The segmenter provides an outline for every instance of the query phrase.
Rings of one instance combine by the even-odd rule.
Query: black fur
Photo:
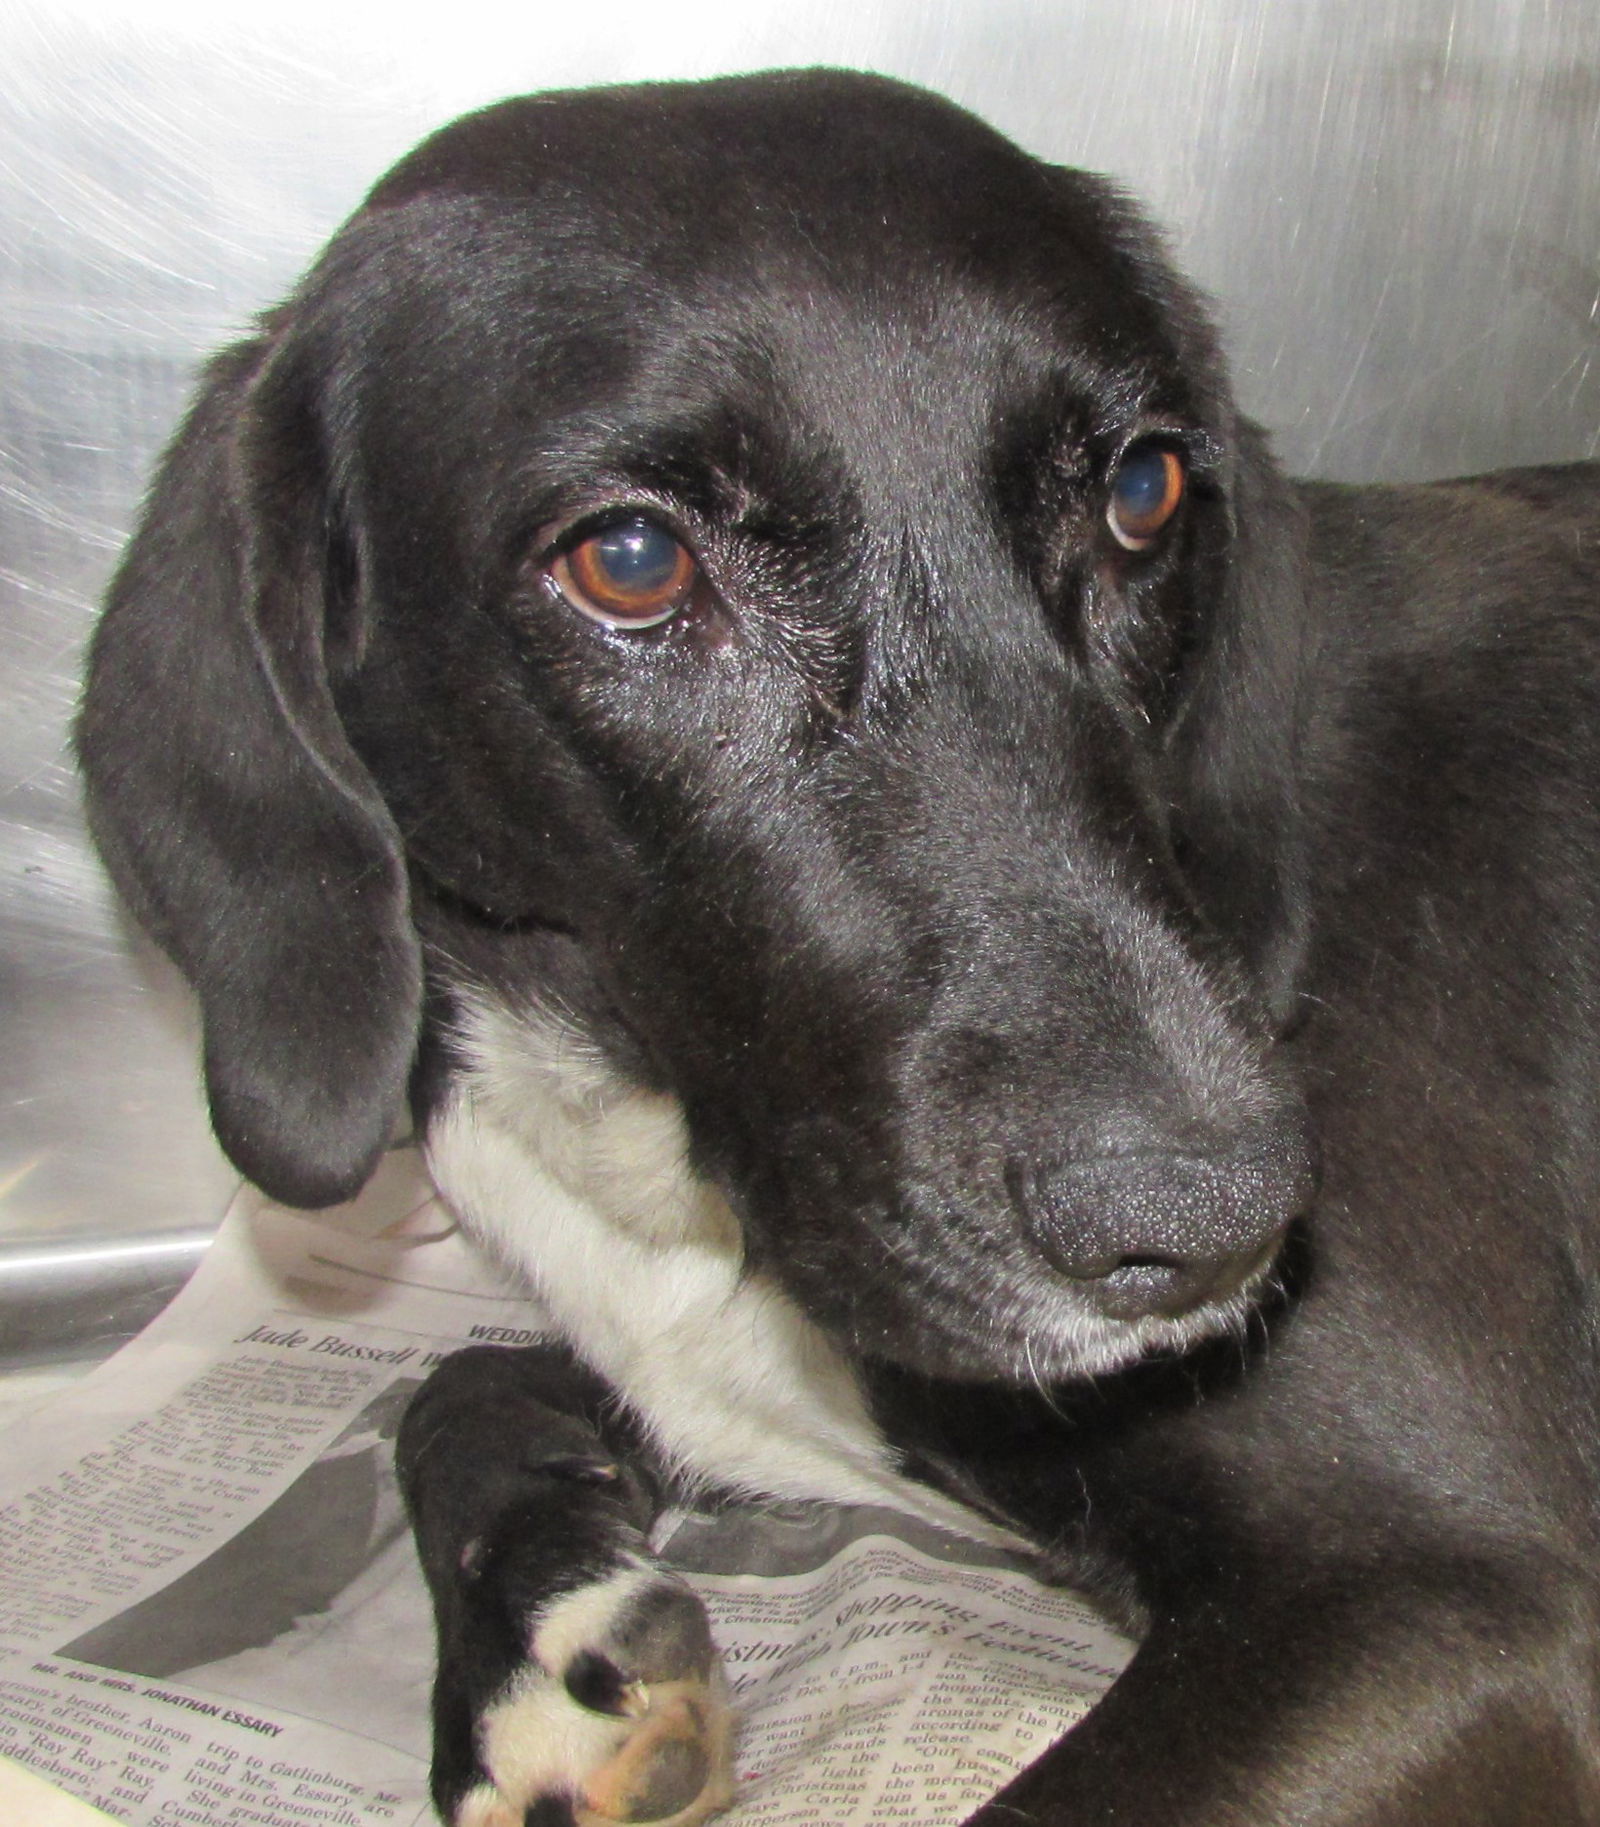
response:
[[[243,1169],[280,1198],[326,1203],[359,1188],[412,1092],[423,1127],[458,1071],[447,1028],[460,989],[561,1005],[622,1076],[680,1099],[698,1168],[728,1191],[756,1266],[847,1347],[906,1462],[1006,1515],[1135,1601],[1149,1635],[1102,1707],[985,1813],[992,1821],[1438,1825],[1600,1821],[1594,1614],[1600,1030],[1596,473],[1581,466],[1382,491],[1288,484],[1234,407],[1206,315],[1135,212],[1103,181],[1037,164],[947,104],[877,79],[815,73],[513,101],[445,129],[386,177],[291,299],[214,367],[159,479],[96,638],[80,736],[95,831],[121,887],[199,989],[217,1133]],[[648,633],[599,629],[554,597],[548,563],[587,515],[645,506],[694,550],[709,581],[688,611]],[[1105,524],[1117,462],[1142,437],[1182,454],[1188,499],[1149,551],[1126,552]],[[1196,1350],[1160,1361],[1091,1362],[1043,1324],[1047,1301],[1109,1328],[1194,1315]],[[1275,1249],[1283,1266],[1250,1346],[1216,1334]],[[424,1552],[462,1547],[457,1518]]]
[[[427,1583],[435,1603],[440,1656],[433,1696],[433,1793],[446,1820],[482,1775],[476,1744],[477,1723],[526,1668],[530,1633],[552,1600],[616,1572],[630,1558],[643,1559],[659,1496],[645,1444],[615,1409],[603,1384],[557,1346],[510,1350],[479,1346],[453,1354],[428,1381],[406,1412],[397,1448],[397,1468],[407,1497]],[[628,1681],[710,1664],[713,1652],[704,1614],[687,1588],[664,1582],[650,1593],[651,1609],[624,1621],[602,1647],[579,1652],[563,1671],[563,1686],[587,1710],[616,1714]]]

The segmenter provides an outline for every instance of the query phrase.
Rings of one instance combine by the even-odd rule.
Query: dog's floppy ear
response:
[[[422,973],[399,834],[337,717],[326,668],[332,518],[306,382],[269,332],[218,357],[159,471],[93,642],[77,734],[93,834],[126,903],[197,988],[202,1008],[206,1077],[215,1132],[238,1168],[273,1196],[299,1206],[322,1206],[354,1194],[388,1142],[401,1109],[418,1031]]]
[[[1236,423],[1228,500],[1229,534],[1223,587],[1207,608],[1205,632],[1170,742],[1171,794],[1184,840],[1186,872],[1212,920],[1250,963],[1276,1026],[1288,1026],[1296,1011],[1298,978],[1309,938],[1307,847],[1299,790],[1309,641],[1305,512],[1297,491],[1276,467],[1260,429],[1241,417]]]
[[[1222,482],[1225,524],[1197,610],[1198,637],[1166,739],[1166,794],[1176,816],[1187,876],[1213,926],[1250,967],[1277,1026],[1293,1018],[1309,928],[1306,840],[1298,788],[1310,633],[1305,512],[1299,493],[1277,468],[1263,432],[1239,412],[1208,303],[1175,267],[1164,239],[1121,188],[1101,178],[1059,168],[1053,173],[1058,197],[1085,227],[1087,243],[1113,259],[1150,311],[1186,380],[1193,404],[1227,453]]]

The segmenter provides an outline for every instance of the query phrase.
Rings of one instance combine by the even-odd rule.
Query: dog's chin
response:
[[[1237,1288],[1178,1315],[1154,1314],[1112,1318],[1096,1310],[1091,1297],[1057,1277],[1045,1275],[980,1309],[961,1296],[869,1321],[858,1312],[850,1328],[855,1348],[867,1355],[939,1379],[1043,1388],[1109,1376],[1151,1358],[1184,1356],[1217,1339],[1232,1337],[1244,1350],[1252,1320],[1274,1283],[1271,1258]]]

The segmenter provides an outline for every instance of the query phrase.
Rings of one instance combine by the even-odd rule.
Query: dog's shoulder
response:
[[[1524,976],[1532,960],[1501,941],[1522,924],[1546,931],[1545,904],[1564,892],[1562,932],[1600,923],[1589,871],[1574,860],[1600,838],[1600,466],[1574,463],[1402,486],[1301,485],[1309,524],[1308,605],[1313,631],[1299,777],[1321,927],[1351,936],[1376,930],[1380,947],[1405,947],[1425,908],[1441,919],[1446,902],[1493,953],[1501,980]]]
[[[1310,591],[1325,657],[1324,684],[1367,717],[1454,704],[1458,742],[1506,728],[1534,735],[1551,717],[1562,718],[1564,754],[1582,754],[1584,731],[1600,708],[1600,463],[1577,463],[1523,468],[1417,484],[1361,486],[1301,483],[1309,526]]]
[[[1307,510],[1312,577],[1326,599],[1362,593],[1385,613],[1386,626],[1404,626],[1410,610],[1437,616],[1442,602],[1460,605],[1448,631],[1452,640],[1470,635],[1473,609],[1498,604],[1503,616],[1532,626],[1545,606],[1530,584],[1557,585],[1564,603],[1570,598],[1600,619],[1600,599],[1593,588],[1600,575],[1600,462],[1575,462],[1524,467],[1420,483],[1363,485],[1303,481],[1298,486]]]

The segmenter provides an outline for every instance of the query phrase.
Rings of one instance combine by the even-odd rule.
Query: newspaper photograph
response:
[[[358,1204],[311,1219],[242,1191],[189,1286],[138,1338],[77,1384],[11,1422],[0,1442],[0,1757],[127,1827],[365,1827],[432,1822],[427,1780],[434,1627],[391,1459],[400,1414],[434,1363],[467,1343],[528,1344],[541,1335],[537,1306],[469,1248],[410,1153],[399,1150]],[[653,1544],[704,1598],[740,1712],[733,1827],[960,1821],[1086,1713],[1132,1654],[1132,1646],[1073,1594],[1037,1583],[1022,1565],[898,1514],[792,1503],[667,1514]]]

